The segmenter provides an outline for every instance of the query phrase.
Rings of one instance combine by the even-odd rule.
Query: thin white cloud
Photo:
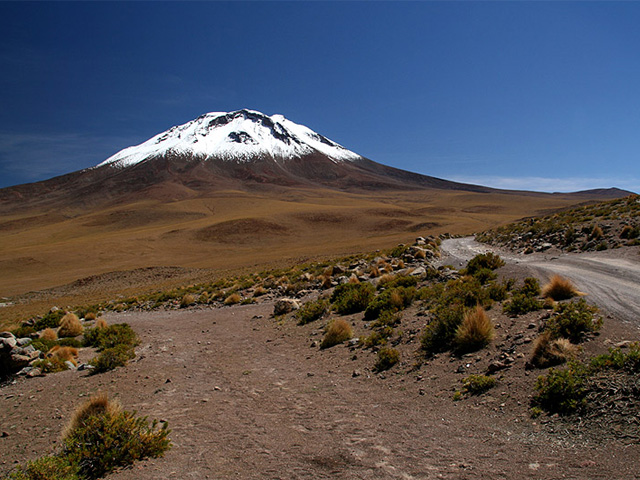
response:
[[[559,178],[537,177],[516,177],[486,176],[482,175],[478,176],[469,175],[467,176],[458,176],[448,177],[448,179],[459,182],[482,185],[496,188],[514,190],[522,190],[546,192],[572,192],[584,190],[615,187],[634,192],[640,192],[640,178],[632,177],[573,177]]]

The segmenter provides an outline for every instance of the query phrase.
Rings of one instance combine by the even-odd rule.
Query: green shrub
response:
[[[103,373],[110,370],[126,365],[128,360],[135,358],[135,353],[132,346],[124,344],[120,344],[113,347],[103,349],[97,356],[90,360],[90,364],[95,368],[92,371],[93,374]]]
[[[78,480],[78,469],[75,464],[71,464],[67,458],[53,455],[51,456],[45,456],[33,461],[27,463],[25,467],[20,466],[6,478],[9,480]]]
[[[395,349],[387,347],[382,347],[378,353],[378,358],[375,367],[376,371],[384,371],[389,369],[395,365],[400,359],[400,353]]]
[[[587,370],[583,365],[576,363],[571,363],[568,368],[560,369],[550,369],[546,376],[542,376],[538,377],[535,387],[537,392],[532,401],[534,406],[538,406],[550,413],[557,413],[563,415],[574,413],[585,406],[586,402],[585,398],[587,391],[585,387],[585,381],[587,374]]]
[[[111,412],[107,411],[102,414],[90,416],[84,420],[80,426],[68,432],[63,441],[64,448],[63,454],[70,463],[78,466],[81,475],[86,478],[93,479],[99,478],[119,467],[124,467],[130,465],[136,461],[148,457],[160,457],[170,448],[170,442],[168,438],[169,431],[165,422],[159,429],[157,421],[153,421],[150,426],[146,417],[136,417],[134,413],[125,411]]]
[[[596,371],[605,369],[616,370],[622,370],[632,374],[636,374],[640,373],[640,344],[635,343],[630,345],[626,352],[619,348],[614,349],[610,349],[608,354],[599,355],[591,360],[590,367]]]
[[[371,284],[367,283],[355,284],[347,283],[336,287],[331,297],[331,301],[335,310],[340,314],[347,314],[356,313],[365,310],[373,298],[375,293],[375,289]]]
[[[385,326],[373,332],[369,335],[363,338],[360,343],[366,348],[369,348],[386,344],[388,340],[394,333],[394,329],[389,326]]]
[[[296,313],[295,316],[298,321],[298,325],[304,325],[319,319],[327,312],[328,308],[328,302],[324,299],[316,299],[318,300],[306,302]]]
[[[480,395],[486,392],[495,386],[496,382],[495,378],[484,375],[471,375],[463,379],[463,384],[462,393],[469,395]]]
[[[588,305],[583,298],[578,301],[560,304],[556,308],[556,314],[549,319],[545,327],[545,331],[548,331],[553,338],[567,338],[573,343],[578,343],[585,339],[586,334],[599,330],[602,324],[602,319],[594,316],[598,311],[597,307]]]
[[[98,328],[88,329],[85,333],[85,345],[95,347],[100,350],[114,347],[122,344],[134,347],[139,345],[140,341],[134,330],[126,323],[114,324],[104,328]]]
[[[508,315],[515,316],[539,310],[543,307],[543,303],[533,297],[519,293],[514,293],[512,298],[503,304],[503,312]]]
[[[507,284],[503,282],[504,283],[493,283],[488,286],[487,291],[489,298],[494,301],[501,302],[507,298],[509,289]]]
[[[411,305],[416,295],[416,289],[413,287],[396,287],[384,290],[373,299],[366,308],[364,318],[368,320],[378,318],[384,312],[395,313]]]
[[[68,367],[64,360],[56,357],[49,358],[37,360],[33,362],[32,366],[41,370],[44,374],[62,372],[60,371],[68,370]]]
[[[487,252],[486,254],[481,254],[477,255],[470,260],[467,264],[466,269],[468,275],[473,275],[477,272],[482,269],[495,270],[505,265],[505,262],[497,255],[491,252]]]
[[[465,310],[464,306],[458,304],[447,306],[441,306],[436,309],[434,313],[434,319],[426,326],[421,338],[421,346],[428,355],[448,350],[451,348],[459,325],[462,323]]]
[[[623,239],[632,239],[636,238],[640,236],[640,228],[636,227],[632,227],[628,225],[626,225],[622,230],[620,234],[620,238]]]
[[[56,328],[60,325],[60,320],[64,317],[65,313],[63,310],[57,310],[57,311],[46,313],[42,318],[38,319],[34,325],[34,330],[38,331],[42,330],[46,328]]]
[[[21,326],[11,330],[11,332],[16,338],[20,338],[29,337],[31,334],[36,332],[36,330],[31,326]]]
[[[538,297],[541,293],[541,288],[539,282],[536,278],[530,277],[526,277],[523,282],[523,286],[516,291],[516,292],[526,296],[533,297]]]
[[[495,280],[497,278],[497,274],[493,271],[487,268],[482,268],[473,273],[473,277],[477,279],[482,285],[484,285],[491,281]]]

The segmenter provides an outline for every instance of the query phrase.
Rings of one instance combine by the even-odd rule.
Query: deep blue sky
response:
[[[559,191],[616,186],[640,192],[640,2],[513,2],[331,2],[57,3],[0,3],[0,187],[34,181],[95,165],[119,150],[207,112],[250,108],[269,114],[281,113],[376,161],[429,175],[501,187]]]

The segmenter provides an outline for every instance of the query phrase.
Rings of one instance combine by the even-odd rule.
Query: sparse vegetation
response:
[[[60,327],[58,331],[58,337],[74,337],[78,336],[82,334],[84,329],[77,315],[73,313],[66,313],[62,318],[60,322]]]
[[[351,325],[345,320],[340,318],[334,320],[328,324],[322,341],[320,347],[323,349],[332,347],[352,338],[353,332]]]
[[[224,303],[226,305],[234,305],[240,303],[242,300],[241,296],[237,293],[233,293],[231,294],[225,298]]]
[[[580,294],[570,280],[558,275],[554,275],[549,282],[544,287],[542,291],[542,296],[558,301],[569,299],[574,297]]]
[[[454,348],[459,353],[466,353],[478,350],[486,346],[493,339],[494,333],[494,328],[491,321],[482,307],[479,306],[474,309],[467,311],[464,315],[463,320],[456,330],[454,341]]]
[[[565,338],[569,340],[573,343],[581,343],[587,334],[595,332],[600,329],[602,322],[602,318],[596,315],[598,309],[594,306],[590,306],[583,298],[576,301],[557,305],[555,314],[548,320],[545,327],[545,331],[549,332],[552,338]]]
[[[565,338],[560,338],[554,339],[549,332],[544,332],[534,341],[530,360],[528,364],[536,368],[546,368],[562,364],[574,358],[578,352],[578,347]]]
[[[484,254],[479,254],[474,257],[467,263],[466,272],[469,275],[474,275],[483,270],[493,271],[505,265],[505,262],[497,255],[491,252],[488,252]]]
[[[376,371],[384,371],[389,369],[399,362],[400,358],[400,353],[396,349],[387,347],[382,347],[378,352],[378,358],[375,367]]]
[[[365,310],[373,298],[375,293],[375,289],[370,283],[355,284],[347,283],[336,287],[331,297],[331,301],[336,312],[340,314],[347,314],[356,313]]]
[[[87,330],[85,334],[85,339],[86,345],[96,347],[100,353],[97,357],[93,358],[90,363],[94,366],[94,373],[101,373],[125,365],[127,361],[135,357],[135,353],[134,349],[140,342],[138,336],[128,324],[116,324],[103,328],[95,328]]]
[[[468,377],[464,378],[462,382],[463,383],[462,392],[461,390],[462,395],[480,395],[485,393],[496,385],[496,379],[492,377],[484,375],[469,375]]]
[[[327,300],[321,298],[314,301],[307,302],[296,312],[295,316],[298,321],[298,325],[304,325],[320,319],[328,310],[329,305]]]

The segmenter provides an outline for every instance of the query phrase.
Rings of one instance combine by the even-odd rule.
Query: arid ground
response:
[[[385,373],[374,373],[372,351],[341,345],[321,351],[312,342],[320,340],[322,325],[314,323],[300,327],[289,317],[273,319],[273,299],[254,305],[158,312],[107,314],[108,322],[129,322],[142,339],[137,358],[125,368],[92,377],[81,371],[68,371],[40,378],[20,379],[0,389],[0,429],[7,434],[0,439],[0,472],[8,471],[17,463],[54,451],[60,432],[76,405],[85,397],[101,390],[120,399],[125,408],[169,422],[173,447],[164,458],[145,461],[107,477],[112,479],[205,478],[484,479],[637,479],[640,466],[639,438],[620,438],[596,426],[581,427],[553,417],[530,418],[529,405],[537,372],[524,370],[531,345],[526,340],[540,320],[542,311],[511,319],[492,309],[488,314],[498,326],[496,339],[488,349],[459,358],[445,353],[426,362],[420,352],[417,333],[424,323],[415,306],[403,313],[402,362]],[[497,374],[498,385],[487,394],[454,402],[452,397],[466,373],[480,373],[511,344],[514,366]],[[619,340],[638,340],[638,323],[624,322],[605,311],[605,324],[599,336],[584,345],[585,355],[601,353]],[[531,272],[513,261],[502,269],[506,275],[522,277]],[[362,314],[349,315],[357,336],[363,330]],[[627,251],[637,268],[637,247]],[[550,260],[543,254],[533,254],[539,263]],[[444,257],[442,262],[455,263],[455,257]]]

